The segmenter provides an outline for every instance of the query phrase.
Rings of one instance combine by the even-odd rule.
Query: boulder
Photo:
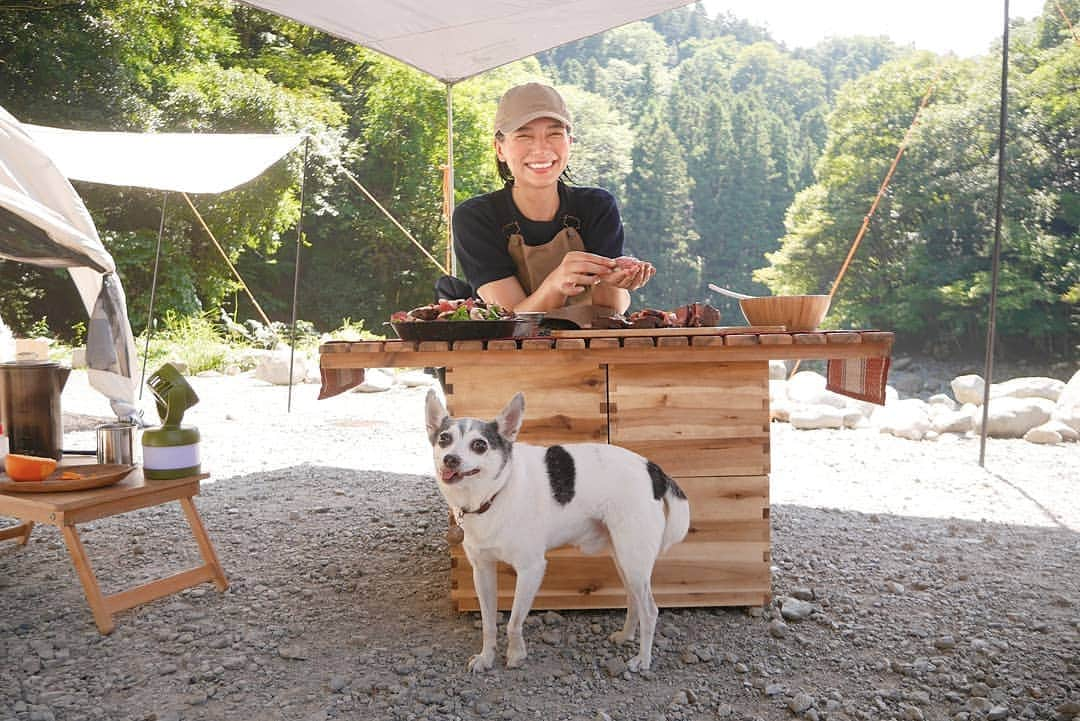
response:
[[[276,350],[261,356],[255,370],[254,378],[276,385],[288,385],[290,381],[290,356],[288,348],[281,350]],[[292,364],[292,384],[298,384],[303,382],[307,375],[307,362],[304,356],[297,354]]]
[[[824,393],[827,381],[823,375],[813,371],[799,371],[788,380],[787,392],[790,399],[797,403],[816,403],[819,397]]]
[[[974,423],[971,411],[977,407],[967,403],[963,408],[958,410],[946,410],[942,412],[931,413],[930,426],[933,431],[939,434],[950,433],[965,433],[973,429]]]
[[[958,404],[946,394],[934,394],[926,401],[932,406],[942,406],[950,410],[956,410]]]
[[[1080,433],[1067,424],[1057,420],[1051,420],[1032,430],[1042,429],[1041,430],[1056,432],[1064,442],[1075,442],[1080,440]]]
[[[812,404],[810,405],[799,405],[791,410],[789,420],[792,426],[799,429],[808,430],[826,428],[842,428],[844,424],[844,411],[830,405]]]
[[[769,376],[770,380],[786,380],[788,372],[785,361],[779,360],[769,360]]]
[[[437,379],[433,376],[422,371],[411,370],[397,374],[396,378],[397,382],[406,387],[430,387],[437,383]]]
[[[1002,438],[1021,438],[1028,431],[1050,420],[1055,407],[1054,403],[1044,398],[1022,398],[1004,397],[990,400],[987,418],[987,435]],[[982,412],[975,414],[973,429],[976,433],[981,433],[982,423]]]
[[[990,398],[1008,397],[1023,398],[1032,397],[1045,398],[1052,401],[1057,402],[1066,385],[1063,381],[1048,377],[1021,377],[1008,380],[999,384],[991,384]]]
[[[1052,418],[1067,425],[1075,431],[1080,432],[1080,370],[1078,370],[1065,385],[1052,413]]]
[[[1043,444],[1055,444],[1063,442],[1062,436],[1055,430],[1047,426],[1050,424],[1045,424],[1028,430],[1023,436],[1024,440],[1032,443]]]
[[[928,404],[918,399],[905,399],[877,409],[870,420],[881,432],[912,440],[922,440],[931,428]]]
[[[353,389],[353,392],[362,393],[382,392],[390,389],[394,384],[394,377],[392,369],[375,368],[370,368],[365,371],[365,378],[364,382]]]
[[[961,404],[970,403],[981,406],[985,390],[985,381],[981,376],[972,374],[955,377],[950,383],[955,400]]]

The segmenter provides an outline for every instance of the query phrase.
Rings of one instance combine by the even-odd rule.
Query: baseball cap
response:
[[[571,124],[571,116],[562,98],[554,88],[540,83],[530,82],[510,88],[501,96],[495,118],[494,127],[495,132],[505,134],[515,130],[538,118],[552,118],[561,122],[569,128]]]

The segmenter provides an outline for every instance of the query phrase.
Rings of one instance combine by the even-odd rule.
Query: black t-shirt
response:
[[[579,231],[587,252],[612,258],[622,255],[624,236],[620,215],[614,197],[602,188],[567,186],[560,181],[558,187],[560,206],[553,221],[532,221],[522,215],[510,198],[510,185],[491,193],[470,198],[457,207],[453,215],[454,248],[462,271],[474,289],[516,274],[516,268],[507,247],[507,232],[501,227],[506,223],[517,221],[526,245],[535,246],[550,242],[564,226],[564,218],[568,215],[580,220]]]

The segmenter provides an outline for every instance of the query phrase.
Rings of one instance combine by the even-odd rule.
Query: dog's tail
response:
[[[665,528],[663,534],[660,552],[662,553],[675,544],[683,540],[688,533],[690,522],[690,506],[685,494],[674,480],[661,471],[662,475],[666,482],[666,488],[663,497],[667,510]]]

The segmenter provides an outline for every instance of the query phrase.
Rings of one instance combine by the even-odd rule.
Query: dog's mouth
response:
[[[443,468],[440,475],[443,483],[450,484],[456,483],[465,477],[475,475],[481,470],[478,468],[463,472],[459,470],[447,468]]]

